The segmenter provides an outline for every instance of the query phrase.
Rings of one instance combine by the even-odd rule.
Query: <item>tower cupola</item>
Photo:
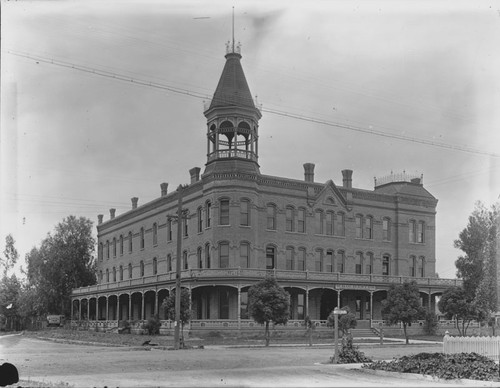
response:
[[[261,117],[261,112],[255,103],[247,83],[240,61],[242,57],[239,42],[236,46],[233,39],[232,43],[228,42],[226,49],[226,62],[212,99],[206,103],[204,114],[207,119],[207,160],[205,174],[215,171],[240,170],[255,172],[259,173],[258,156],[258,122]]]

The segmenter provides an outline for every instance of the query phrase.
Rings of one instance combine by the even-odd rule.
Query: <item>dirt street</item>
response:
[[[149,350],[133,350],[129,348],[104,347],[54,343],[17,335],[0,336],[0,363],[10,362],[19,369],[20,379],[56,383],[65,382],[77,387],[126,387],[171,386],[179,387],[236,386],[248,387],[345,386],[450,386],[450,384],[398,375],[391,376],[374,374],[349,365],[336,366],[324,364],[332,354],[332,346],[303,347],[236,348],[218,347],[173,351],[153,349]],[[405,354],[440,351],[441,345],[406,347],[407,346],[361,349],[369,356],[375,359],[386,359]]]

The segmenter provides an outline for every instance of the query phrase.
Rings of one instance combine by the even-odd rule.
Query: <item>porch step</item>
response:
[[[351,329],[351,333],[354,338],[358,337],[373,338],[378,338],[378,335],[371,329]]]

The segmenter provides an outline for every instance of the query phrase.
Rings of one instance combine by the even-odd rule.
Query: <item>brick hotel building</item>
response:
[[[239,47],[228,45],[225,66],[212,99],[205,105],[207,156],[204,172],[198,167],[190,168],[190,184],[181,191],[168,192],[168,183],[161,183],[160,197],[139,207],[137,198],[132,198],[131,210],[117,216],[112,208],[108,220],[98,215],[98,284],[72,291],[72,320],[87,321],[91,327],[117,327],[119,321],[142,321],[155,314],[165,319],[159,306],[175,287],[177,240],[177,224],[170,216],[176,215],[179,195],[190,216],[182,224],[181,286],[189,290],[195,315],[190,325],[191,329],[249,329],[255,325],[247,313],[247,289],[267,275],[273,275],[290,295],[291,309],[288,327],[300,327],[306,315],[322,326],[334,307],[350,306],[356,314],[361,326],[372,326],[382,319],[381,304],[391,283],[415,280],[419,286],[423,305],[435,310],[436,299],[447,287],[457,284],[456,279],[439,279],[435,272],[435,222],[437,199],[424,188],[422,177],[394,174],[375,181],[374,190],[356,188],[352,170],[341,170],[342,183],[314,181],[314,163],[304,163],[304,180],[262,175],[258,161],[258,128],[261,111],[252,98],[242,67]],[[169,330],[170,321],[162,320],[162,331]]]

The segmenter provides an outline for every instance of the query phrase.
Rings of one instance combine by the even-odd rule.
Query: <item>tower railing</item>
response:
[[[245,160],[257,161],[257,156],[251,151],[242,150],[238,149],[230,149],[226,150],[220,150],[212,152],[208,156],[208,162],[219,159],[232,158],[247,159]]]

